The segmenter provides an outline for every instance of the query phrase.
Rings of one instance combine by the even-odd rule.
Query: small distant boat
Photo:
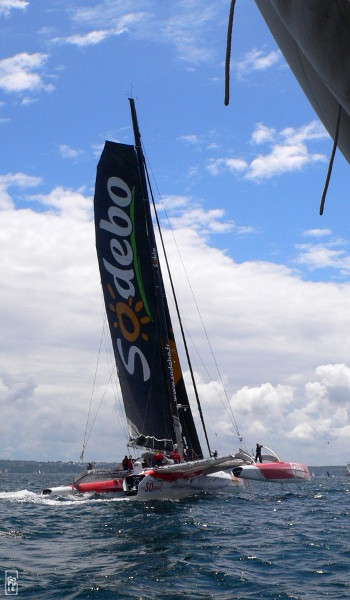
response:
[[[348,462],[346,466],[347,471],[347,475],[349,475],[350,477],[350,462]]]

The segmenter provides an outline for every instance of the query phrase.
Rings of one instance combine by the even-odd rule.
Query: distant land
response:
[[[41,461],[19,460],[0,460],[0,473],[56,473],[60,472],[65,473],[79,473],[86,469],[87,463],[75,462],[71,461],[67,462],[57,461]],[[95,466],[101,468],[108,468],[116,466],[116,463],[95,463]]]
[[[86,467],[88,463],[84,463],[69,461],[70,462],[54,461],[40,461],[18,460],[0,460],[0,473],[56,473],[60,472],[65,473],[81,473]],[[309,467],[310,473],[316,476],[347,476],[348,473],[345,465],[340,465],[336,466],[313,466]],[[116,466],[116,463],[105,462],[95,463],[95,467],[108,469]]]

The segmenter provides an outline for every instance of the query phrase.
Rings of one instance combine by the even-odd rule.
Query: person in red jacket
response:
[[[157,467],[162,465],[164,461],[164,455],[161,451],[157,451],[154,458],[155,466]]]
[[[177,445],[175,443],[174,448],[170,455],[173,460],[175,464],[179,464],[181,462],[180,455],[177,449]]]

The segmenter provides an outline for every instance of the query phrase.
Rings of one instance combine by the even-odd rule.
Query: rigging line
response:
[[[201,323],[204,332],[206,337],[207,341],[221,384],[223,388],[228,405],[232,413],[233,423],[238,437],[240,442],[244,441],[241,435],[236,421],[233,414],[232,408],[230,404],[226,390],[213,350],[200,310],[186,269],[177,243],[171,223],[164,204],[163,203],[163,207],[173,238],[182,266],[184,272],[186,276],[187,282],[191,292],[193,300],[195,304]],[[160,198],[162,198],[158,188],[156,183],[157,190]],[[147,176],[149,180],[148,170],[146,168]],[[145,152],[144,150],[144,155],[147,156]],[[152,194],[152,199],[154,203],[154,201]],[[150,188],[152,192],[152,188],[150,187]]]
[[[95,387],[100,356],[106,321],[106,314],[104,318],[101,335],[99,348],[94,377],[88,413],[85,430],[80,460],[83,461],[85,449],[87,444],[88,438],[86,437],[91,413],[92,403]]]
[[[223,390],[227,401],[227,406],[224,402],[221,394],[219,390],[214,381],[213,382],[214,388],[218,396],[225,411],[235,429],[240,442],[246,447],[240,434],[236,420],[233,413],[232,407],[227,395],[226,390],[222,382]],[[206,365],[205,364],[188,330],[186,328],[186,334],[192,343],[192,344],[207,375],[210,380],[211,376]]]
[[[225,106],[229,106],[230,92],[230,68],[231,48],[232,36],[233,22],[234,12],[236,0],[231,0],[231,3],[229,16],[227,38],[226,52],[225,69],[225,100],[224,102]]]
[[[107,366],[110,376],[109,380],[111,384],[114,395],[114,405],[116,413],[117,418],[122,431],[126,439],[128,439],[128,430],[126,422],[126,418],[125,414],[122,409],[122,402],[120,394],[120,387],[118,384],[117,378],[115,376],[115,366],[113,350],[112,349],[110,337],[107,335],[104,336],[105,344],[105,350],[107,361]]]
[[[227,395],[225,388],[222,384],[227,403],[225,405],[222,395],[217,386],[215,381],[212,381],[213,386],[222,405],[222,406],[235,429],[240,442],[241,442],[246,450],[247,450],[239,431],[238,426],[233,413],[232,407]],[[205,363],[204,362],[200,353],[189,331],[185,324],[186,334],[186,338],[190,340],[195,351],[203,368],[207,375],[209,380],[212,380],[212,377]]]
[[[150,191],[158,228],[168,273],[178,318],[186,355],[189,367],[197,404],[209,453],[211,456],[211,450],[206,428],[203,415],[198,393],[191,362],[185,337],[180,313],[172,277],[171,274],[165,247],[159,220],[155,202],[148,171],[146,163],[145,164],[145,170]]]
[[[324,188],[320,206],[320,215],[322,216],[323,214],[325,201],[327,193],[329,183],[332,171],[334,159],[336,151],[338,140],[340,124],[341,116],[341,108],[342,110],[341,104],[339,104],[337,120],[333,147],[329,165],[327,176]]]
[[[109,380],[107,384],[104,392],[102,396],[98,407],[92,424],[87,438],[85,446],[86,446],[90,437],[94,426],[100,409],[103,401],[106,394],[107,388],[110,382],[112,377],[112,373],[111,372]]]

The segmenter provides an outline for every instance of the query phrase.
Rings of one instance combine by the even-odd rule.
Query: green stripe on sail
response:
[[[134,258],[134,264],[136,277],[140,293],[146,312],[152,321],[153,320],[148,304],[142,278],[140,264],[137,249],[136,239],[135,232],[135,187],[133,187],[132,192],[132,199],[130,207],[130,217],[132,222],[131,245],[133,250]]]

